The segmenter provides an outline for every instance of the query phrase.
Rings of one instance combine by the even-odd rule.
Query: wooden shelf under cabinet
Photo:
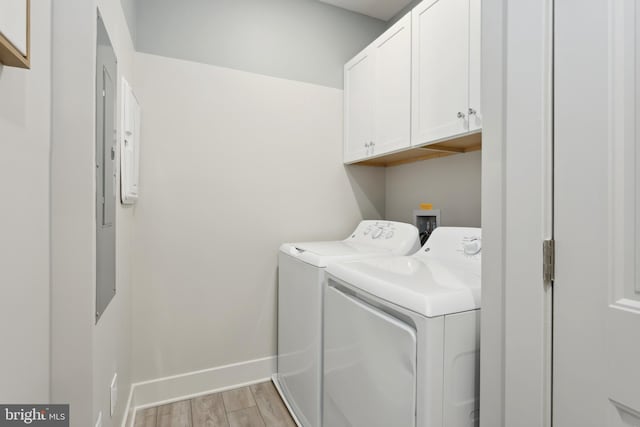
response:
[[[423,146],[411,148],[401,151],[383,155],[354,163],[360,165],[387,167],[447,156],[481,150],[482,142],[482,134],[479,132],[472,134]]]

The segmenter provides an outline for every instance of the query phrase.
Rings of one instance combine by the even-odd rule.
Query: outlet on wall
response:
[[[117,402],[118,389],[117,388],[117,373],[115,373],[112,380],[110,388],[110,416],[113,417],[115,410]]]
[[[99,412],[95,426],[96,427],[102,427],[102,412]]]

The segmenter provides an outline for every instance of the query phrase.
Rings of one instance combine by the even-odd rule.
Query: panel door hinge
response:
[[[551,240],[543,240],[543,279],[545,283],[550,283],[554,281],[555,277],[555,242],[552,238]]]

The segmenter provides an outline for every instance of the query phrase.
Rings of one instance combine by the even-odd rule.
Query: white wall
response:
[[[281,242],[342,238],[363,218],[381,218],[384,210],[384,169],[357,167],[346,169],[342,164],[342,90],[168,58],[138,53],[136,57],[136,88],[142,109],[141,195],[135,216],[134,325],[134,380],[145,380],[274,355],[276,351],[276,296],[277,250]]]
[[[118,74],[132,79],[132,63],[133,47],[119,0],[69,1],[55,3],[53,7],[53,74],[51,186],[52,211],[51,226],[52,267],[51,272],[51,330],[52,336],[51,401],[71,403],[71,427],[85,427],[94,424],[99,411],[103,412],[103,427],[120,425],[131,380],[131,294],[130,239],[133,211],[120,207],[117,211],[117,294],[95,326],[95,70],[96,19],[99,6],[118,59]],[[115,371],[119,374],[119,403],[113,419],[109,416],[109,385]]]
[[[118,172],[116,222],[116,295],[94,329],[93,345],[94,355],[94,420],[100,410],[103,415],[103,427],[119,426],[121,419],[125,416],[124,411],[130,388],[132,376],[131,368],[132,352],[132,265],[131,254],[134,208],[120,205],[120,185]],[[118,60],[118,88],[117,117],[120,118],[120,103],[122,76],[132,84],[134,79],[134,52],[133,43],[120,0],[98,0],[97,3]],[[118,404],[113,418],[109,418],[110,404],[110,385],[115,371],[118,375]],[[118,135],[121,135],[120,120],[117,119]]]
[[[0,403],[45,402],[49,400],[49,278],[49,178],[51,91],[50,77],[51,63],[50,47],[51,25],[51,1],[41,0],[32,3],[31,70],[26,70],[0,66],[0,179],[0,199],[4,200],[0,214],[0,286],[2,293],[0,300],[0,334],[2,338],[2,349],[0,353]]]
[[[412,223],[414,210],[419,208],[420,203],[432,203],[435,209],[441,209],[441,225],[448,226],[463,226],[480,227],[481,219],[481,151],[433,159],[386,168],[386,204],[385,215],[387,219]]]

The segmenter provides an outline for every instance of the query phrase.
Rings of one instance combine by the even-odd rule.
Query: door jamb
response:
[[[542,241],[553,237],[553,0],[533,0],[526,2],[510,2],[506,0],[482,0],[482,89],[483,135],[482,172],[483,284],[481,341],[481,427],[531,426],[548,427],[552,425],[552,288],[543,279]]]

